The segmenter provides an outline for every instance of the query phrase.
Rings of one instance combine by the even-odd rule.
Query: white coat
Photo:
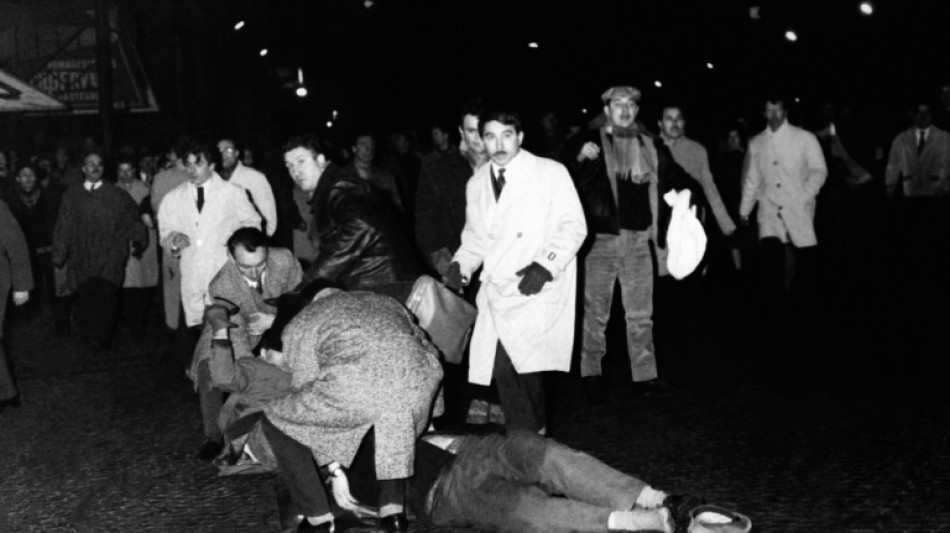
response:
[[[201,213],[197,210],[195,186],[189,182],[179,185],[163,198],[158,213],[161,244],[163,248],[170,249],[173,232],[179,232],[188,236],[191,244],[182,250],[180,258],[182,304],[187,326],[201,325],[209,284],[228,258],[226,241],[240,227],[260,227],[260,217],[248,199],[245,191],[240,187],[225,181],[215,173],[205,184],[205,201]]]
[[[277,217],[276,204],[272,189],[265,175],[255,169],[245,166],[239,160],[228,182],[241,186],[252,195],[254,204],[266,223],[266,235],[271,236],[275,233],[277,226]]]
[[[521,150],[505,167],[506,184],[497,203],[491,182],[490,165],[483,165],[467,183],[466,221],[461,237],[461,246],[454,256],[464,276],[469,277],[482,265],[481,284],[477,299],[478,313],[471,342],[469,381],[487,386],[491,381],[497,342],[501,339],[518,374],[553,370],[568,371],[570,367],[574,330],[576,287],[576,255],[587,234],[585,218],[576,190],[566,168],[559,163]],[[554,276],[536,295],[525,296],[517,289],[521,278],[515,273],[536,261]]]
[[[769,128],[750,140],[739,215],[746,218],[757,204],[758,209],[759,238],[776,237],[783,242],[791,241],[796,247],[815,246],[817,242],[813,221],[816,207],[816,197],[827,176],[827,167],[819,144],[814,134],[784,122],[774,133]]]

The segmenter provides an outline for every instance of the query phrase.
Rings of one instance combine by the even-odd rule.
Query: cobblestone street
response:
[[[623,361],[609,363],[610,402],[597,408],[587,407],[576,375],[552,376],[549,384],[555,437],[666,490],[702,493],[711,500],[735,502],[760,532],[950,532],[950,434],[945,391],[927,385],[905,388],[860,379],[861,375],[796,392],[776,393],[756,379],[747,358],[719,352],[699,385],[678,387],[669,394],[635,397],[629,390]],[[0,416],[0,531],[193,531],[274,532],[281,530],[272,475],[218,477],[215,468],[192,459],[202,439],[197,399],[180,369],[171,363],[170,340],[156,311],[144,334],[121,328],[112,351],[95,355],[71,339],[56,339],[47,326],[49,317],[35,306],[32,313],[20,313],[9,325],[12,356],[22,392],[22,407],[6,409]]]

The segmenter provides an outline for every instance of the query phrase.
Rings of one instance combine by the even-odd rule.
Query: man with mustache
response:
[[[521,148],[523,137],[519,115],[503,108],[482,112],[478,125],[491,162],[479,168],[467,184],[466,218],[460,245],[444,276],[446,287],[458,289],[465,285],[476,270],[482,266],[481,285],[477,298],[478,315],[471,342],[469,382],[487,386],[495,379],[506,420],[506,429],[545,433],[546,427],[542,371],[569,371],[573,341],[577,268],[575,257],[588,232],[582,208],[568,171],[560,163],[534,155]]]

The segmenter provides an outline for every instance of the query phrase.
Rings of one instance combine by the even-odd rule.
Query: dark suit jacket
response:
[[[0,339],[3,335],[3,322],[8,293],[11,289],[17,292],[33,290],[33,281],[28,248],[23,233],[6,203],[0,200]]]

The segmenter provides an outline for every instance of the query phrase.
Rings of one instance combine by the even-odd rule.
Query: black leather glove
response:
[[[146,246],[141,243],[137,242],[133,242],[131,248],[131,254],[133,258],[137,259],[141,259],[144,253]]]
[[[205,322],[212,326],[213,331],[218,331],[224,329],[228,329],[237,325],[230,321],[229,317],[234,314],[237,310],[231,310],[225,305],[218,303],[205,306],[204,317]]]
[[[452,261],[449,265],[443,278],[443,284],[448,288],[454,291],[458,291],[467,284],[467,283],[461,273],[459,263]]]
[[[553,280],[553,277],[548,270],[536,262],[533,262],[515,274],[522,277],[518,287],[520,292],[525,295],[529,296],[540,292],[545,283]]]

